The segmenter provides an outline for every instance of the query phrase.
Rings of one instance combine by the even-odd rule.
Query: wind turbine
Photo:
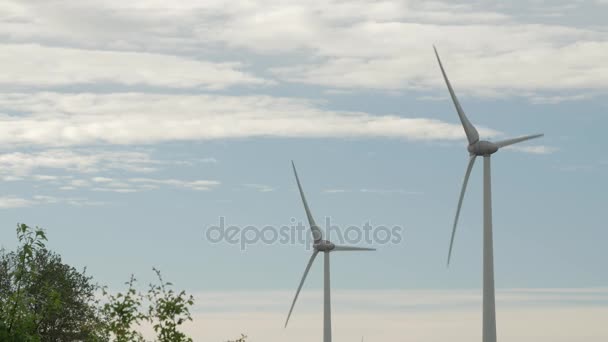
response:
[[[302,287],[309,271],[317,255],[322,252],[324,256],[324,309],[323,342],[331,342],[331,311],[330,288],[330,252],[345,251],[373,251],[376,249],[351,246],[343,246],[337,245],[327,240],[323,240],[323,234],[314,220],[302,189],[294,163],[292,162],[292,166],[302,201],[313,237],[313,252],[306,267],[302,278],[292,303],[285,325],[286,328]]]
[[[483,156],[484,160],[483,201],[483,317],[482,342],[496,342],[495,286],[494,281],[493,242],[491,196],[491,155],[504,147],[543,136],[543,134],[533,135],[504,140],[493,143],[488,141],[480,140],[478,132],[466,116],[459,102],[449,81],[436,48],[433,47],[444,79],[465,132],[469,144],[467,149],[470,156],[463,183],[457,207],[456,215],[454,220],[447,262],[448,266],[450,262],[455,233],[460,212],[469,177],[477,156]]]

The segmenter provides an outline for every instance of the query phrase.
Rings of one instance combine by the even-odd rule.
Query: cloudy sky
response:
[[[400,240],[390,243],[372,242],[377,253],[337,255],[331,259],[334,306],[334,340],[399,341],[467,341],[480,339],[481,227],[481,167],[474,169],[463,209],[451,268],[445,267],[451,225],[467,160],[465,138],[431,50],[435,43],[465,111],[487,139],[544,132],[546,137],[495,154],[493,172],[496,279],[498,294],[498,330],[502,341],[606,341],[608,308],[607,231],[603,212],[608,194],[606,142],[608,71],[608,1],[449,1],[384,0],[238,1],[200,0],[167,1],[3,0],[0,4],[0,167],[3,192],[0,196],[0,246],[15,247],[14,227],[18,221],[47,228],[51,245],[68,263],[86,268],[100,282],[117,289],[134,272],[145,286],[155,265],[178,286],[197,294],[196,323],[188,327],[197,341],[217,341],[247,333],[252,342],[304,341],[321,336],[320,263],[314,266],[288,329],[282,328],[291,299],[310,253],[305,243],[252,243],[244,249],[237,243],[207,241],[205,232],[223,219],[228,226],[288,226],[305,219],[289,163],[295,160],[312,209],[320,223],[327,217],[341,228],[366,224],[402,227]]]

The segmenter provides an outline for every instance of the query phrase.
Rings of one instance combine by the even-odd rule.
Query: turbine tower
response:
[[[501,148],[531,139],[542,137],[543,134],[532,135],[509,139],[493,143],[488,141],[479,140],[479,135],[476,129],[467,118],[459,102],[449,81],[436,48],[433,47],[444,79],[465,132],[469,144],[467,149],[470,156],[463,183],[457,207],[456,215],[454,220],[447,261],[448,267],[450,262],[455,233],[460,212],[469,177],[477,156],[483,156],[484,160],[483,201],[483,326],[482,330],[483,342],[496,342],[496,323],[493,248],[492,213],[491,198],[491,156]]]
[[[343,251],[373,251],[376,249],[368,248],[364,248],[352,246],[344,246],[336,245],[327,240],[323,240],[322,232],[314,220],[302,189],[293,160],[292,165],[299,191],[314,240],[313,247],[313,252],[306,267],[302,278],[292,303],[285,325],[286,328],[302,287],[309,271],[317,255],[322,252],[324,256],[324,309],[323,338],[323,342],[331,342],[331,318],[330,273],[330,252]]]

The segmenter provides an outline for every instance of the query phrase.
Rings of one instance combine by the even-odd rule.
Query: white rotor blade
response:
[[[321,231],[315,222],[307,202],[304,194],[302,188],[295,166],[294,162],[292,160],[292,166],[299,190],[300,195],[304,206],[309,224],[312,231],[314,241],[318,241],[322,239],[322,233]]]
[[[377,249],[373,248],[369,248],[350,246],[346,246],[336,245],[334,249],[331,251],[374,251]]]
[[[479,140],[479,135],[476,129],[468,119],[465,114],[457,98],[445,71],[438,53],[434,45],[434,50],[444,79],[449,91],[451,97],[455,106],[461,122],[468,140],[469,144],[471,144]]]
[[[475,162],[476,156],[471,154],[469,161],[466,171],[465,176],[462,187],[458,203],[456,215],[454,220],[452,233],[450,243],[448,257],[447,266],[450,263],[453,245],[457,224],[459,218],[460,212],[462,206],[463,200],[470,175]]]
[[[537,135],[532,135],[514,138],[501,141],[494,143],[500,148],[501,148],[521,142],[537,138],[544,136],[544,134],[535,134]]]
[[[289,320],[296,302],[300,292],[303,285],[311,267],[319,251],[315,250],[312,255],[306,267],[302,278],[294,298],[285,324],[285,328],[287,325]]]

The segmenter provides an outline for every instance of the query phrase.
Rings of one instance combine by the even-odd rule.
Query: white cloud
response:
[[[568,26],[518,22],[515,17],[504,14],[484,11],[475,6],[454,6],[446,2],[388,1],[309,1],[305,3],[293,1],[251,1],[246,5],[220,9],[212,6],[206,10],[223,18],[221,27],[204,28],[198,37],[202,40],[216,40],[231,47],[244,48],[263,54],[298,54],[303,57],[287,65],[274,65],[274,73],[283,80],[350,89],[417,89],[444,88],[430,45],[438,44],[457,88],[463,93],[497,96],[512,95],[520,92],[527,97],[530,93],[568,89],[593,89],[604,91],[608,83],[607,71],[603,62],[608,56],[607,34],[601,29],[582,29]]]
[[[28,199],[12,196],[6,196],[0,197],[0,209],[7,209],[27,207],[50,204],[66,204],[74,206],[83,206],[100,205],[104,204],[103,202],[95,201],[83,198],[76,198],[70,197],[66,198],[44,195],[35,195]]]
[[[10,175],[9,175],[1,177],[3,178],[1,179],[8,182],[15,181],[19,181],[23,180],[23,177],[14,176]]]
[[[155,166],[164,163],[174,163],[181,164],[183,161],[160,161],[151,159],[149,154],[143,152],[121,151],[83,150],[52,149],[36,152],[17,152],[0,154],[0,173],[8,174],[1,178],[6,181],[20,181],[31,179],[57,186],[60,190],[71,191],[84,189],[101,192],[107,192],[128,193],[158,189],[162,186],[190,189],[200,191],[210,190],[220,185],[220,181],[210,180],[194,180],[162,179],[134,177],[137,173],[148,173],[155,170]],[[101,172],[110,172],[115,170],[132,172],[131,178],[122,179],[103,176],[93,176],[89,178],[83,178],[84,175]],[[36,204],[43,198],[41,197],[33,201],[7,197],[1,207],[16,207]],[[41,169],[59,170],[80,173],[80,179],[72,175],[59,175],[31,174],[36,170]],[[194,161],[204,163],[216,163],[215,158],[203,158]]]
[[[198,162],[203,163],[216,164],[220,162],[215,158],[211,157],[205,157],[207,158],[202,158],[198,160]]]
[[[85,198],[65,197],[60,197],[44,195],[36,195],[32,197],[33,204],[41,205],[42,204],[66,204],[74,206],[94,206],[106,204],[103,202],[90,200]]]
[[[100,183],[109,183],[113,181],[112,178],[102,177],[93,177],[92,180],[93,182]]]
[[[41,181],[55,181],[59,179],[60,178],[59,176],[51,175],[35,175],[32,177],[36,180]]]
[[[533,145],[529,146],[510,146],[505,149],[533,154],[550,154],[555,152],[559,150],[558,149],[554,147],[542,145]]]
[[[551,11],[551,15],[567,13],[572,10],[572,4],[530,4],[518,7],[520,12],[501,13],[503,7],[484,3],[460,4],[444,1],[359,0],[355,1],[323,0],[300,1],[258,0],[232,3],[230,7],[220,0],[190,0],[169,4],[162,1],[138,0],[128,2],[113,0],[103,2],[67,0],[31,3],[16,1],[5,2],[0,11],[8,19],[0,23],[0,29],[8,34],[1,39],[10,44],[16,43],[29,45],[8,45],[7,57],[18,66],[30,62],[42,71],[37,75],[25,67],[24,74],[13,74],[10,67],[5,74],[8,81],[33,78],[25,83],[115,82],[127,84],[138,83],[174,87],[208,86],[221,87],[233,84],[259,84],[260,77],[240,72],[238,64],[222,66],[200,60],[191,56],[234,56],[272,70],[284,80],[345,89],[429,89],[445,91],[431,49],[432,42],[438,44],[457,89],[460,93],[490,96],[520,95],[536,97],[545,92],[576,89],[583,93],[589,90],[602,93],[608,84],[608,70],[604,66],[608,52],[607,33],[603,27],[579,28],[565,24],[548,24],[534,21],[535,16],[523,15],[540,8]],[[42,49],[39,57],[21,53],[23,49]],[[57,66],[63,71],[54,78],[50,76]],[[58,45],[71,47],[56,49],[37,45]],[[90,60],[103,61],[91,65]]]
[[[0,208],[13,208],[28,207],[34,204],[35,203],[30,200],[26,199],[12,196],[4,196],[0,197]]]
[[[350,192],[350,190],[340,189],[335,189],[331,188],[333,189],[327,189],[323,191],[326,193],[331,193],[329,194],[339,193],[343,193]]]
[[[137,144],[162,142],[272,136],[277,137],[387,137],[417,140],[461,140],[464,134],[459,124],[451,124],[434,119],[412,118],[394,115],[373,115],[361,112],[336,111],[323,109],[313,102],[302,99],[259,96],[183,95],[129,93],[119,94],[79,94],[38,93],[0,95],[0,112],[19,111],[25,115],[0,115],[0,142],[7,145],[81,145],[101,143],[118,144]],[[484,136],[494,136],[499,133],[489,129],[479,128]]]
[[[129,93],[109,94],[66,94],[46,93],[0,95],[0,111],[25,113],[18,115],[0,115],[0,141],[6,145],[29,145],[54,146],[104,144],[148,144],[175,141],[190,141],[258,137],[296,137],[317,138],[322,137],[397,138],[426,141],[449,140],[463,140],[464,134],[460,124],[447,123],[436,119],[416,118],[393,115],[374,115],[362,112],[340,111],[324,109],[319,103],[305,99],[264,96],[190,95]],[[120,169],[132,171],[153,171],[160,162],[153,160],[144,152],[75,152],[58,148],[36,154],[14,153],[0,155],[0,165],[4,163],[17,172],[28,172],[34,167],[57,167],[79,170],[83,172],[96,170],[102,166],[106,169]],[[479,126],[480,134],[488,138],[499,136],[500,132]],[[198,162],[218,162],[212,158],[204,158]],[[524,152],[540,153],[536,150],[519,149]]]
[[[586,100],[591,98],[598,93],[588,93],[590,92],[582,94],[564,95],[533,95],[530,99],[532,103],[537,104],[559,104],[565,102],[579,101]]]
[[[104,183],[113,187],[120,187],[121,183],[109,177],[99,176],[92,177],[91,180],[74,178],[74,173],[87,174],[117,171],[126,171],[134,173],[143,173],[147,174],[157,170],[160,165],[169,165],[174,164],[178,165],[198,163],[217,163],[216,158],[206,158],[179,160],[157,160],[152,158],[148,152],[136,151],[112,151],[97,149],[50,149],[31,152],[18,152],[0,153],[0,174],[5,181],[22,181],[30,178],[37,181],[53,184],[63,184],[62,190],[71,190],[88,186],[92,183]],[[50,171],[67,171],[71,174],[66,175],[34,174],[39,170]]]
[[[163,186],[175,188],[180,188],[198,191],[209,191],[221,185],[221,182],[214,180],[184,180],[176,179],[134,178],[122,179],[94,176],[90,180],[82,179],[72,179],[59,189],[69,191],[85,188],[92,191],[99,192],[130,193],[159,189]]]
[[[131,188],[109,188],[95,187],[91,189],[92,191],[105,192],[125,193],[134,193],[140,191],[139,189]]]
[[[75,179],[69,181],[70,186],[75,187],[73,188],[87,187],[90,185],[89,181],[81,179]]]
[[[35,152],[13,152],[0,154],[0,173],[21,176],[31,174],[34,170],[45,169],[65,170],[86,173],[98,172],[104,170],[121,170],[141,172],[149,172],[155,170],[155,165],[161,162],[153,160],[147,153],[142,152],[120,151],[71,150],[63,149],[52,149]],[[35,175],[34,178],[38,180],[56,180],[59,176],[49,175]],[[31,127],[35,126],[34,122]]]
[[[243,184],[243,186],[248,188],[253,189],[259,192],[271,192],[275,191],[275,188],[271,186],[264,184],[250,183],[248,184]]]
[[[201,87],[207,89],[220,89],[235,85],[255,85],[268,84],[268,82],[252,75],[238,70],[242,65],[235,63],[214,63],[180,57],[142,52],[126,52],[87,50],[68,48],[48,47],[30,44],[22,45],[0,44],[0,48],[3,52],[0,56],[0,65],[11,65],[0,76],[0,83],[5,87],[23,87],[42,88],[46,87],[89,84],[120,84],[132,86],[152,86],[174,88],[184,88]]]
[[[212,180],[195,180],[189,181],[174,179],[163,179],[141,178],[132,178],[128,180],[131,183],[139,184],[143,187],[149,186],[166,185],[179,188],[184,188],[199,191],[207,191],[212,189],[222,184],[218,181]]]
[[[357,51],[344,51],[311,63],[273,68],[276,76],[289,81],[350,89],[381,89],[392,90],[405,89],[422,90],[439,89],[446,92],[430,43],[437,42],[449,76],[458,94],[497,97],[516,95],[531,97],[537,101],[543,97],[543,92],[559,91],[575,89],[581,92],[592,90],[594,94],[605,89],[608,84],[608,71],[601,62],[608,57],[607,36],[594,38],[592,33],[557,27],[544,27],[539,25],[506,27],[482,26],[424,26],[399,23],[393,25],[374,23],[363,32],[354,32],[351,41],[344,44],[369,49],[380,56],[360,56]],[[377,52],[382,50],[382,46],[372,47],[376,36],[395,41],[387,46],[403,45],[399,51]],[[445,39],[446,31],[469,40],[465,45],[457,39]],[[403,37],[417,37],[409,46],[396,42]],[[576,96],[570,96],[567,100],[582,100],[590,95],[581,94]],[[469,47],[466,51],[460,45]]]
[[[220,185],[220,181],[210,180],[194,180],[164,179],[133,177],[137,174],[153,172],[157,166],[163,163],[174,163],[170,161],[160,161],[152,159],[148,153],[128,151],[80,150],[52,149],[36,152],[16,152],[0,154],[0,174],[7,174],[2,178],[6,181],[21,181],[30,179],[55,185],[62,191],[87,190],[102,192],[130,193],[157,189],[164,186],[202,191],[210,190]],[[40,203],[42,197],[31,200],[8,197],[3,199],[4,203],[0,207],[15,207],[28,206]],[[103,172],[111,172],[116,170],[131,172],[131,178],[115,178],[99,175],[83,179],[84,175]],[[55,170],[80,173],[80,178],[76,178],[72,175],[60,175],[32,174],[38,170]],[[217,163],[214,158],[204,158],[196,161],[204,163]],[[70,198],[73,203],[76,199]]]

